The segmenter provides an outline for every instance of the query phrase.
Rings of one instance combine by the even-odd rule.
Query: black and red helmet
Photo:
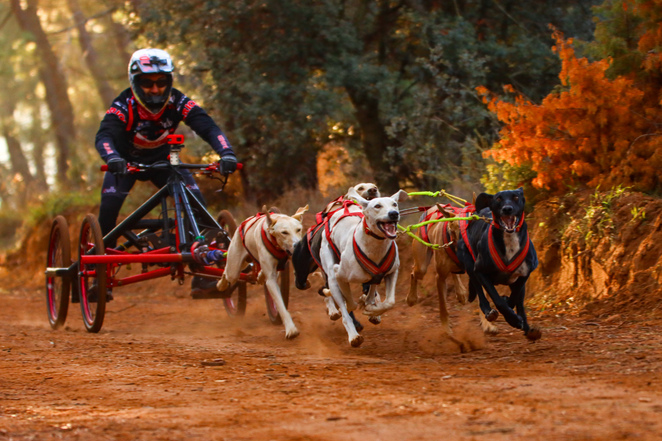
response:
[[[141,49],[133,53],[128,66],[128,74],[131,88],[135,97],[141,105],[153,114],[158,114],[166,105],[170,97],[173,81],[173,77],[172,73],[174,69],[171,57],[165,50],[149,48],[147,49]],[[147,96],[139,85],[141,76],[145,74],[152,74],[155,73],[161,73],[166,75],[167,81],[167,86],[164,93],[158,96],[152,95]]]

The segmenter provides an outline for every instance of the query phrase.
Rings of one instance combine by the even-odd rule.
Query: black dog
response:
[[[537,328],[529,326],[524,309],[525,285],[531,272],[537,268],[538,264],[537,254],[529,237],[524,215],[525,200],[523,189],[501,191],[494,195],[483,193],[476,198],[475,209],[479,216],[491,219],[490,223],[479,220],[469,222],[461,221],[460,226],[462,240],[459,240],[457,254],[469,276],[469,301],[473,301],[478,295],[480,308],[488,321],[494,321],[500,312],[512,327],[523,330],[529,340],[538,340],[541,336],[541,331]],[[500,296],[494,285],[508,285],[510,289],[510,296]],[[484,287],[499,312],[492,310],[483,291]]]

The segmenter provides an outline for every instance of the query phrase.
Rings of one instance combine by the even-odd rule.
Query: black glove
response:
[[[115,175],[125,175],[127,172],[127,163],[125,159],[116,157],[112,157],[114,158],[109,159],[107,163],[107,167],[108,171]]]
[[[237,161],[235,155],[227,155],[220,158],[219,167],[221,174],[227,175],[233,173],[237,168]]]

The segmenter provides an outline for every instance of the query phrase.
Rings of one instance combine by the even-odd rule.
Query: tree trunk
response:
[[[99,57],[97,52],[92,45],[92,40],[90,35],[87,31],[85,26],[87,20],[80,7],[78,0],[67,0],[69,8],[73,16],[78,33],[79,43],[87,66],[90,71],[103,104],[104,108],[109,107],[115,97],[115,93],[105,77],[105,73],[99,61]]]
[[[32,119],[30,134],[30,140],[33,144],[31,160],[32,159],[35,169],[35,178],[37,182],[37,186],[45,192],[48,191],[47,179],[45,169],[45,164],[44,155],[47,142],[45,134],[42,128],[42,119],[39,107],[32,107],[31,115]]]
[[[40,23],[37,13],[37,0],[27,0],[27,9],[22,9],[20,0],[11,0],[12,10],[19,24],[23,30],[32,34],[38,49],[39,54],[43,64],[39,71],[41,80],[45,86],[47,103],[50,113],[51,123],[54,130],[58,149],[57,160],[57,181],[65,187],[69,184],[67,175],[68,163],[72,144],[75,137],[74,115],[72,106],[67,93],[68,85],[57,58]]]
[[[351,86],[347,85],[346,89],[356,112],[356,116],[360,126],[363,148],[375,178],[376,183],[382,192],[395,192],[399,188],[399,184],[396,172],[390,165],[387,159],[389,143],[389,139],[384,127],[379,118],[379,102],[377,98],[369,96],[366,92]]]
[[[31,184],[34,178],[30,171],[27,159],[21,147],[21,143],[16,137],[15,123],[13,116],[16,104],[12,99],[4,104],[7,104],[0,109],[0,130],[6,141],[11,168],[9,172],[13,175],[19,174],[23,182],[28,186]]]

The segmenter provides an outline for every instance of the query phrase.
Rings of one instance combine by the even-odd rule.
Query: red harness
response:
[[[494,244],[492,236],[494,228],[501,229],[500,225],[492,220],[488,234],[488,245],[491,257],[500,271],[511,273],[515,271],[523,262],[528,252],[530,243],[528,231],[527,234],[525,244],[506,266],[501,255]],[[523,213],[515,229],[515,232],[519,232],[524,222],[524,213]]]
[[[465,220],[458,221],[461,235],[475,263],[476,258],[473,250],[469,241],[467,229],[468,229],[469,221]],[[468,217],[475,214],[475,208],[472,204],[466,203],[464,208],[460,209],[459,214],[462,217]]]
[[[490,255],[498,269],[503,272],[512,273],[521,265],[527,256],[530,244],[530,240],[528,232],[527,233],[525,244],[513,258],[506,264],[502,255],[496,247],[493,238],[493,228],[501,229],[498,224],[492,221],[488,231],[488,246]],[[469,241],[467,229],[470,221],[459,221],[461,235],[475,263],[476,257]],[[468,204],[465,208],[461,210],[461,216],[466,217],[475,214],[475,206]],[[519,232],[524,222],[524,215],[523,213],[515,230]]]
[[[350,212],[349,207],[353,205],[359,205],[351,200],[347,200],[342,202],[342,206],[328,215],[324,220],[325,232],[327,240],[333,251],[336,258],[336,262],[339,262],[341,253],[331,239],[331,235],[332,229],[338,222],[346,217],[354,216],[358,216],[363,218],[363,213],[359,211],[360,212]],[[331,216],[341,209],[344,210],[343,214],[336,220],[333,226],[331,226],[329,220]]]
[[[380,284],[384,277],[392,268],[395,262],[395,259],[397,255],[397,250],[393,241],[387,253],[379,264],[377,264],[368,257],[360,248],[355,240],[356,230],[353,236],[353,249],[356,259],[360,265],[371,277],[371,280],[367,283],[374,284]]]
[[[267,250],[274,258],[278,260],[278,269],[282,269],[288,258],[287,252],[280,248],[271,234],[268,233],[265,228],[261,228],[261,238],[264,245]],[[246,233],[256,224],[258,220],[266,216],[263,212],[258,214],[245,220],[240,226],[240,236],[245,249],[254,261],[259,264],[259,260],[250,252],[246,246],[245,239]]]
[[[448,230],[448,222],[442,222],[442,245],[451,245],[452,239]],[[455,252],[454,247],[449,246],[445,246],[444,249],[447,254],[455,264],[461,268],[462,266]],[[437,210],[427,214],[423,221],[425,221],[441,219],[443,216],[440,210]],[[452,210],[453,214],[458,217],[462,216],[463,209],[454,207],[450,204],[443,205],[443,207],[448,210],[448,209]],[[426,242],[430,242],[428,231],[429,223],[421,228],[421,238]]]
[[[527,232],[525,244],[506,266],[500,252],[497,250],[493,240],[492,233],[495,226],[494,224],[489,227],[488,238],[488,245],[491,257],[500,271],[508,273],[513,273],[524,261],[528,253],[530,241],[528,231]]]

